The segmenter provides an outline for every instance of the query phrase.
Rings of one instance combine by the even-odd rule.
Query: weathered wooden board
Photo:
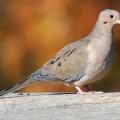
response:
[[[28,94],[19,95],[15,93],[4,97],[0,98],[0,120],[120,120],[120,94],[119,92],[117,93],[112,93],[92,94],[87,95],[73,94],[36,94],[38,93],[27,95]]]

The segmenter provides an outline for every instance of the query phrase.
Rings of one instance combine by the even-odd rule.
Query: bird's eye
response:
[[[114,16],[112,15],[110,15],[110,18],[114,18]]]

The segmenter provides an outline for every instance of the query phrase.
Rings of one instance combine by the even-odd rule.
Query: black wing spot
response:
[[[49,63],[54,64],[54,61],[52,61]]]
[[[71,51],[70,52],[68,55],[69,56],[77,49],[75,48]]]
[[[59,60],[60,58],[59,56],[55,61],[55,62]]]
[[[60,61],[58,64],[58,68],[59,67],[62,65]]]
[[[68,51],[63,54],[65,55],[71,51],[69,49]]]

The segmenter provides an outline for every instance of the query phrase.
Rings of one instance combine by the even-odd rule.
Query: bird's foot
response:
[[[87,93],[96,94],[105,93],[103,91],[91,91]]]
[[[87,85],[83,87],[83,88],[82,90],[79,86],[75,86],[76,90],[78,91],[77,94],[99,94],[104,92],[102,91],[92,91],[90,87]]]
[[[78,91],[77,94],[87,94],[87,92],[84,92],[79,86],[75,86],[76,90]]]

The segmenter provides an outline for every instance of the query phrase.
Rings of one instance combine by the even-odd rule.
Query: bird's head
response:
[[[120,13],[118,11],[110,9],[106,9],[101,12],[100,13],[98,20],[100,23],[100,24],[111,25],[112,26],[116,24],[120,24]]]

